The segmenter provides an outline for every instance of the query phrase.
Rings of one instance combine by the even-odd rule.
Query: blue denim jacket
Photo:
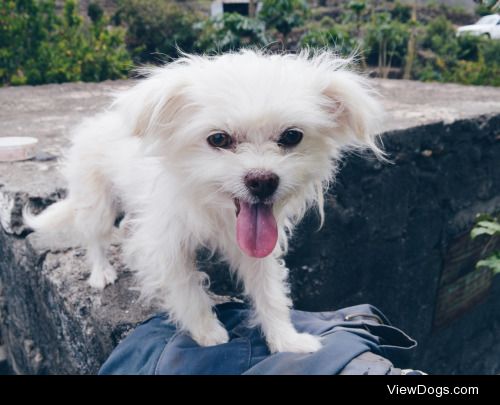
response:
[[[292,320],[297,330],[321,336],[323,345],[319,351],[310,354],[284,353],[270,354],[260,329],[247,324],[250,310],[242,303],[226,303],[215,306],[217,316],[229,332],[230,339],[228,343],[210,347],[200,347],[186,333],[178,331],[165,314],[155,316],[142,323],[116,347],[102,367],[99,374],[282,374],[398,374],[398,369],[394,368],[393,363],[400,366],[406,359],[409,351],[416,347],[416,342],[400,330],[392,326],[382,313],[374,307],[366,304],[346,308],[332,312],[316,312],[292,311]]]

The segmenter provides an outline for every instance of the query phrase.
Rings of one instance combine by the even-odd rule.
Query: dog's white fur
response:
[[[70,223],[87,247],[92,270],[89,282],[92,287],[103,288],[118,277],[105,256],[119,208],[126,212],[127,236],[124,241],[124,253],[128,266],[137,272],[143,297],[157,300],[173,319],[201,345],[208,346],[226,342],[229,336],[212,311],[212,302],[207,292],[207,275],[196,270],[195,253],[200,246],[219,252],[243,283],[245,292],[252,300],[255,310],[255,322],[261,326],[271,351],[313,352],[321,347],[318,337],[296,332],[290,320],[291,302],[287,285],[287,271],[283,259],[290,233],[309,207],[316,206],[323,218],[323,193],[333,176],[343,150],[357,148],[367,148],[381,155],[374,138],[382,110],[366,79],[350,71],[348,62],[328,52],[272,55],[249,50],[211,57],[187,56],[164,66],[147,70],[147,78],[120,94],[108,110],[85,121],[76,131],[64,165],[70,193],[66,199],[51,206],[38,216],[25,212],[26,223],[35,230],[55,230]],[[236,243],[236,218],[233,197],[249,202],[252,198],[242,181],[248,171],[264,169],[276,173],[281,180],[274,198],[274,211],[279,231],[279,242],[271,255],[261,259],[245,256]],[[207,138],[215,129],[224,131],[238,140],[234,150],[217,149],[208,145]],[[302,142],[292,149],[284,149],[276,144],[280,134],[289,127],[298,127],[305,133]]]

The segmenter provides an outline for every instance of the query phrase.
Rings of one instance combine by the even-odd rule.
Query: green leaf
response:
[[[493,230],[495,232],[500,234],[500,225],[498,222],[488,221],[482,221],[478,223],[478,227],[479,226]]]
[[[476,265],[477,268],[482,267],[486,267],[492,269],[494,274],[499,274],[500,272],[500,252],[495,252],[494,254],[483,260],[480,260]]]
[[[485,234],[491,235],[491,236],[495,234],[495,231],[492,230],[487,228],[481,227],[476,227],[472,229],[471,234],[471,238],[474,239],[479,236]]]

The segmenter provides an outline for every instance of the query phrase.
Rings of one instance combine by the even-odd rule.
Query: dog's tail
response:
[[[41,213],[38,215],[34,215],[26,204],[23,210],[23,218],[24,222],[27,226],[35,231],[48,232],[52,232],[57,231],[64,227],[70,226],[72,224],[74,216],[74,205],[70,199],[65,199],[51,205]]]

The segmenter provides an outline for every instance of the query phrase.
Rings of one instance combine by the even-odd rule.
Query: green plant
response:
[[[484,58],[488,64],[492,65],[496,65],[500,67],[500,41],[488,40],[483,38],[479,45],[479,49],[480,53]]]
[[[482,235],[490,236],[483,250],[483,251],[487,251],[490,246],[500,237],[500,226],[499,217],[495,217],[483,214],[478,216],[476,225],[471,232],[471,238],[474,239]],[[479,261],[476,265],[476,267],[486,267],[491,269],[496,274],[500,273],[500,251],[495,251],[488,257]]]
[[[485,85],[500,86],[500,46],[497,42],[474,36],[461,36],[457,38],[452,24],[442,16],[434,20],[427,26],[420,44],[419,60],[415,67],[415,77],[423,81],[433,80],[447,82],[456,82],[471,85]]]
[[[392,19],[397,20],[403,23],[410,21],[412,12],[412,7],[408,5],[400,3],[399,1],[396,1],[391,11],[390,11]]]
[[[199,36],[194,46],[197,51],[211,53],[238,49],[251,46],[264,46],[268,41],[265,32],[265,27],[264,23],[256,19],[246,17],[236,13],[227,13],[197,24],[193,27]]]
[[[328,16],[323,16],[319,22],[319,26],[322,28],[326,29],[334,27],[336,24],[335,20],[332,18]]]
[[[76,0],[66,0],[61,13],[56,13],[55,0],[5,0],[0,3],[0,83],[13,85],[49,83],[71,81],[97,81],[125,77],[131,65],[131,60],[125,48],[123,29],[110,27],[103,16],[88,24],[78,13]]]
[[[500,5],[498,1],[499,0],[480,0],[478,5],[476,8],[476,13],[481,16],[491,14],[496,12],[500,12]]]
[[[309,15],[309,11],[307,3],[305,0],[263,0],[262,7],[259,13],[258,18],[266,24],[266,29],[274,28],[283,35],[285,44],[288,36],[293,29],[302,25],[303,25],[306,19]]]
[[[464,35],[457,38],[458,46],[458,51],[456,55],[457,59],[461,60],[472,61],[478,61],[480,54],[480,45],[483,41],[483,38],[477,36],[469,35]]]
[[[359,24],[361,23],[361,18],[367,7],[366,8],[366,3],[363,1],[361,1],[352,0],[348,3],[348,7],[351,12],[354,16],[355,21],[358,28],[359,28]]]
[[[432,49],[437,54],[443,57],[449,57],[454,59],[456,54],[458,53],[458,43],[456,39],[455,30],[452,24],[444,17],[441,16],[433,20],[427,27],[424,38],[423,37],[422,47]]]
[[[465,36],[459,38],[459,51],[458,56],[459,60],[454,69],[450,70],[448,75],[444,75],[445,79],[460,83],[472,85],[483,85],[500,86],[500,42],[480,37]]]
[[[299,43],[302,48],[306,47],[315,48],[331,48],[341,55],[348,56],[357,50],[358,44],[354,36],[352,36],[347,27],[338,25],[329,29],[313,28],[309,29],[301,38]]]
[[[127,45],[136,61],[153,61],[158,59],[158,54],[174,57],[178,56],[178,49],[187,52],[193,51],[196,37],[193,25],[201,20],[198,14],[188,10],[184,7],[175,3],[163,0],[121,0],[118,9],[113,18],[116,24],[124,24],[127,29],[126,39]]]
[[[415,77],[420,80],[429,81],[446,81],[445,77],[449,72],[454,70],[457,63],[457,55],[459,51],[458,41],[455,35],[455,31],[451,23],[445,18],[441,16],[432,21],[425,27],[424,31],[419,39],[419,58],[414,69]]]
[[[410,32],[409,26],[398,21],[392,20],[390,14],[386,13],[378,13],[373,15],[372,20],[366,28],[365,43],[368,61],[378,66],[379,76],[387,78],[391,67],[395,65],[401,66],[407,51],[407,43]]]
[[[104,11],[102,7],[97,3],[93,2],[90,2],[87,9],[87,14],[91,20],[91,21],[95,23],[102,20],[102,19],[104,15]]]

